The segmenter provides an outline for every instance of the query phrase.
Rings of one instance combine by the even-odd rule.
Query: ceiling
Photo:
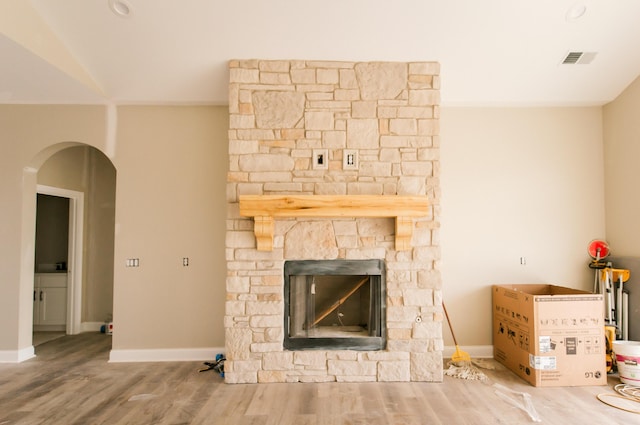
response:
[[[109,104],[227,104],[228,61],[232,59],[295,59],[357,61],[438,61],[441,65],[441,96],[443,105],[496,106],[551,106],[602,105],[616,98],[640,73],[640,0],[232,0],[122,0],[132,11],[128,17],[117,16],[109,7],[109,0],[11,0],[0,3],[0,103]],[[569,51],[597,52],[591,64],[562,65],[562,61]],[[587,10],[581,18],[572,19],[568,16],[583,5]]]

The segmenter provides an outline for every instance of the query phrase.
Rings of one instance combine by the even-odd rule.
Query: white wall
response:
[[[226,273],[224,245],[226,210],[226,187],[228,110],[224,107],[154,107],[132,106],[118,108],[118,125],[115,143],[109,144],[110,159],[117,169],[114,278],[114,324],[113,347],[117,350],[136,349],[140,350],[175,349],[178,355],[190,348],[207,349],[207,359],[212,358],[224,343],[223,324]],[[4,153],[0,158],[0,198],[2,202],[0,229],[0,340],[0,361],[23,359],[31,353],[31,330],[36,191],[36,176],[43,163],[59,150],[83,143],[106,151],[108,120],[105,107],[83,106],[0,106],[0,144]],[[140,268],[125,268],[125,258],[140,258]],[[184,256],[191,258],[189,268],[181,265]],[[90,249],[96,241],[92,239],[85,248]]]
[[[607,239],[613,255],[619,256],[640,257],[640,172],[640,78],[637,78],[619,97],[604,108],[604,135],[606,172],[605,176],[606,186],[606,215]]]
[[[491,345],[490,284],[544,282],[587,289],[593,284],[586,250],[589,240],[604,236],[604,173],[601,108],[441,108],[442,270],[445,298],[461,345]],[[110,158],[117,169],[114,312],[116,328],[113,342],[115,350],[206,348],[222,346],[226,270],[224,250],[228,112],[226,107],[158,107],[130,106],[118,108],[118,130]],[[24,326],[31,312],[29,282],[21,282],[33,269],[28,225],[35,211],[35,176],[24,178],[26,165],[36,170],[51,154],[46,147],[62,142],[82,142],[104,150],[106,130],[104,107],[4,106],[0,108],[0,145],[4,152],[0,159],[0,198],[3,202],[0,232],[0,352],[25,348],[31,328]],[[131,257],[140,258],[140,268],[124,268],[125,260]],[[33,198],[22,196],[25,185],[33,187]],[[186,269],[181,266],[182,256],[189,256],[192,264]],[[519,265],[521,255],[527,258],[527,266]]]
[[[441,113],[442,265],[444,295],[459,345],[492,345],[490,285],[512,283],[549,283],[583,289],[592,289],[593,275],[588,268],[587,245],[591,239],[604,237],[604,176],[601,108],[443,108]],[[520,257],[526,257],[526,265],[520,265]]]
[[[640,340],[640,281],[640,190],[638,186],[640,179],[640,121],[637,116],[640,109],[640,78],[638,78],[620,95],[612,102],[604,107],[605,179],[607,240],[611,248],[614,267],[630,269],[630,279],[624,286],[629,292],[629,339]]]
[[[217,349],[224,346],[224,331],[223,324],[226,276],[225,243],[226,221],[226,174],[228,166],[228,111],[227,107],[189,106],[169,107],[127,106],[118,108],[117,144],[113,160],[117,170],[115,263],[114,268],[114,327],[113,348],[121,353],[111,359],[127,357],[125,350]],[[140,267],[125,267],[127,258],[139,258]],[[182,257],[189,257],[189,267],[182,267]],[[207,353],[211,359],[216,351]]]

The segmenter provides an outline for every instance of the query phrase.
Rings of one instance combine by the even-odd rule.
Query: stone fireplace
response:
[[[230,62],[229,111],[229,165],[227,199],[227,290],[225,320],[226,350],[225,381],[229,383],[351,381],[442,381],[442,321],[439,234],[439,64],[431,62],[412,63],[239,60]],[[384,283],[365,272],[343,273],[342,265],[375,264],[384,272]],[[341,277],[329,285],[316,274],[295,267],[311,264],[333,264],[327,274]],[[291,301],[303,303],[291,319]],[[320,331],[335,331],[331,336],[314,341]],[[303,297],[319,289],[333,293]],[[286,272],[294,264],[295,275]],[[376,304],[371,297],[381,296]]]

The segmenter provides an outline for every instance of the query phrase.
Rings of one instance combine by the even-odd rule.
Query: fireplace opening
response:
[[[385,268],[383,260],[303,260],[299,261],[286,261],[284,265],[285,304],[284,321],[285,332],[284,347],[291,350],[304,349],[316,349],[339,350],[343,349],[364,350],[383,350],[386,346],[386,307]]]

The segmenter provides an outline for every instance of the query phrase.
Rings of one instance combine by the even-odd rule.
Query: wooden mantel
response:
[[[406,250],[410,249],[414,217],[424,217],[428,215],[428,205],[426,196],[362,195],[240,195],[239,200],[240,215],[254,218],[254,231],[257,243],[257,249],[261,251],[269,251],[273,249],[274,217],[292,218],[299,217],[393,217],[396,221],[395,229],[396,235],[395,240],[396,250]]]

